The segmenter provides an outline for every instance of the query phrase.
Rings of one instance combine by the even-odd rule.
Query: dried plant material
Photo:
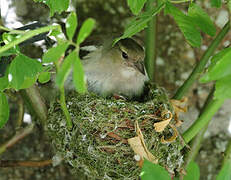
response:
[[[122,142],[122,143],[127,144],[127,140],[122,138],[117,134],[113,132],[109,132],[107,135],[110,137]]]
[[[171,143],[175,141],[178,136],[178,132],[175,126],[171,124],[169,124],[170,126],[173,130],[173,134],[170,138],[166,139],[165,140],[164,136],[162,136],[161,141],[161,143],[165,144],[166,143]]]
[[[170,122],[172,119],[172,113],[169,111],[164,111],[161,116],[162,117],[162,121],[155,123],[154,122],[154,127],[156,132],[162,132],[165,128]],[[166,118],[167,115],[168,115],[170,116]]]
[[[180,100],[172,99],[170,100],[172,104],[174,104],[176,106],[181,107],[181,109],[185,109],[181,106],[185,106],[188,101],[188,99],[189,98],[185,97]]]
[[[145,158],[150,161],[154,163],[157,163],[158,160],[152,155],[153,154],[149,152],[145,144],[144,140],[143,135],[140,128],[139,127],[138,122],[137,120],[135,124],[137,136],[129,139],[128,138],[128,142],[131,147],[135,153],[136,154],[140,156],[141,158],[142,159],[138,162],[143,161],[144,157]]]
[[[169,123],[170,123],[171,119],[169,120],[165,120],[160,122],[154,123],[154,127],[156,132],[162,132]]]
[[[175,120],[175,123],[176,127],[180,127],[183,123],[183,121],[178,119],[178,116]]]
[[[182,112],[187,112],[187,108],[186,104],[188,100],[185,96],[183,99],[179,100],[171,99],[170,101],[173,107],[175,114],[175,123],[176,127],[178,127],[182,125],[183,121],[181,120],[179,120],[179,113]]]

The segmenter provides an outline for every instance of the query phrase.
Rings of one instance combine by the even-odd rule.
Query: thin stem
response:
[[[7,149],[15,144],[20,140],[24,138],[26,136],[31,133],[34,127],[34,124],[31,124],[26,127],[16,132],[16,133],[12,138],[2,145],[0,147],[0,154],[1,154],[7,150],[5,149]]]
[[[208,103],[204,109],[202,113],[199,117],[193,124],[190,128],[186,130],[187,131],[183,133],[183,137],[186,143],[190,142],[198,133],[203,128],[207,125],[217,111],[222,105],[224,101],[224,99],[214,99]]]
[[[63,86],[59,88],[60,94],[60,103],[62,110],[64,114],[68,129],[71,129],[72,127],[72,122],[71,117],[67,108],[65,96],[65,92],[64,85]],[[58,73],[60,68],[60,64],[62,61],[64,57],[62,56],[59,61],[54,62],[56,69],[57,73]]]
[[[224,159],[223,160],[221,168],[218,175],[216,177],[217,180],[220,179],[218,180],[223,179],[228,179],[226,180],[230,179],[231,162],[231,139],[229,139],[229,142],[226,148],[225,155]]]
[[[194,160],[198,153],[201,146],[201,143],[203,139],[204,135],[204,134],[206,131],[208,127],[209,123],[209,121],[204,128],[196,135],[190,143],[190,149],[191,149],[189,153],[186,155],[185,164],[186,168],[187,166],[190,162]],[[204,103],[203,107],[200,112],[200,113],[199,117],[200,116],[208,104],[208,103],[212,101],[213,97],[214,89],[215,89],[214,87],[208,96],[205,103]]]
[[[0,25],[0,30],[9,31],[11,35],[12,34],[22,34],[26,33],[26,31],[20,30],[13,30],[6,27]]]
[[[21,127],[23,121],[24,111],[24,107],[23,100],[20,94],[16,94],[18,95],[17,106],[18,104],[18,115],[16,123],[16,129],[20,127]]]
[[[146,50],[145,63],[146,69],[150,80],[154,82],[155,78],[156,54],[156,46],[157,28],[157,15],[153,17],[151,21],[148,22],[148,28],[146,28],[145,43]],[[146,9],[148,10],[152,8],[154,4],[155,1],[157,6],[157,0],[148,0],[146,5]]]
[[[26,40],[31,38],[32,37],[45,32],[50,31],[61,27],[58,25],[54,25],[56,26],[48,26],[33,30],[31,30],[27,32],[26,32],[19,38],[13,41],[8,44],[5,45],[0,48],[0,53],[1,53],[21,43]]]
[[[181,0],[173,1],[175,0],[170,0],[170,2],[175,4],[188,2],[192,2],[194,0]]]
[[[222,168],[228,161],[231,165],[231,139],[230,139],[228,144],[226,148],[225,155],[224,159],[222,163]]]
[[[18,160],[20,161],[14,160],[0,160],[0,167],[40,167],[47,166],[52,164],[52,160],[50,158],[49,160],[37,161],[24,161]]]
[[[225,36],[229,31],[230,27],[230,22],[229,20],[226,24],[213,41],[208,48],[201,59],[192,72],[188,78],[184,83],[178,90],[174,96],[173,99],[178,99],[178,100],[182,99],[182,98],[188,91],[193,84],[198,78],[200,74],[201,74],[205,67],[209,59],[213,54],[215,50]]]
[[[65,96],[65,92],[64,87],[61,87],[60,90],[60,104],[66,119],[67,126],[70,130],[72,128],[72,124],[71,117],[68,111],[66,104]]]
[[[47,116],[47,108],[45,104],[45,102],[39,91],[38,87],[35,85],[31,86],[31,87],[20,91],[23,98],[25,98],[25,100],[32,110],[41,121],[42,125],[44,126],[46,122]]]

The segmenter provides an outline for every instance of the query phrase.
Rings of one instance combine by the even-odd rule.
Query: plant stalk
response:
[[[34,160],[30,161],[26,161],[18,160],[20,161],[14,160],[0,160],[0,167],[42,167],[47,166],[52,164],[52,160],[50,158],[49,160],[37,161]]]
[[[185,160],[185,167],[187,167],[187,166],[190,162],[194,160],[198,153],[201,146],[201,143],[203,140],[204,135],[208,127],[210,120],[201,131],[194,137],[190,143],[190,150],[191,148],[190,152],[187,153]],[[214,86],[207,98],[203,106],[203,107],[200,112],[199,116],[201,115],[208,104],[208,103],[212,101],[213,97],[213,93],[214,93],[215,88]]]
[[[65,92],[64,87],[61,87],[60,90],[60,104],[62,109],[65,116],[68,129],[71,129],[72,128],[72,124],[71,117],[68,111],[65,98]]]
[[[39,88],[34,85],[29,88],[25,89],[24,89],[20,91],[22,96],[27,102],[27,103],[30,107],[32,110],[41,121],[41,124],[44,126],[46,122],[47,116],[47,108],[44,102],[44,100],[40,94],[39,90],[37,89]]]
[[[0,154],[1,154],[7,150],[9,148],[15,144],[20,140],[24,138],[26,136],[31,133],[34,127],[34,124],[31,124],[26,127],[17,131],[15,135],[5,143],[2,145],[0,145]]]
[[[207,125],[214,115],[222,105],[224,103],[224,99],[213,99],[205,106],[202,113],[199,117],[193,124],[192,126],[183,133],[183,137],[186,143],[190,142],[201,130],[203,128]]]
[[[150,81],[154,82],[155,80],[155,75],[156,57],[156,50],[157,26],[157,16],[156,14],[148,23],[148,27],[146,28],[145,41],[145,54],[146,52],[145,59],[145,65]],[[146,8],[147,10],[151,9],[154,4],[157,6],[157,0],[148,0],[146,4]]]
[[[198,78],[204,69],[209,59],[213,54],[215,50],[228,32],[229,32],[230,26],[230,21],[228,21],[210,45],[202,57],[198,64],[197,64],[188,78],[183,84],[177,91],[173,98],[179,100],[183,98],[183,97],[188,91],[193,84]]]
[[[72,129],[72,122],[70,114],[67,108],[65,94],[65,89],[63,84],[60,88],[59,86],[60,98],[60,104],[65,117],[66,122],[68,129]],[[60,68],[60,64],[63,60],[64,57],[63,56],[58,60],[60,61],[54,62],[56,69],[57,73],[59,72]]]
[[[227,162],[231,164],[231,139],[230,139],[228,144],[227,145],[225,153],[225,155],[224,159],[222,163],[222,168]]]

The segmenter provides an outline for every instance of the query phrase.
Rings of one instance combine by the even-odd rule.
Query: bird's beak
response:
[[[138,61],[134,63],[135,68],[144,75],[145,75],[144,63],[142,61]]]

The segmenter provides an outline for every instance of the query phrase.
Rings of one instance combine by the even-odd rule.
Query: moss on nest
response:
[[[133,125],[137,119],[142,131],[147,148],[158,160],[159,164],[165,167],[171,172],[179,168],[182,162],[182,156],[179,151],[179,140],[173,143],[162,144],[160,140],[163,135],[166,137],[172,135],[172,129],[168,127],[161,133],[154,132],[153,123],[159,120],[147,118],[143,115],[154,115],[159,116],[161,112],[167,109],[173,113],[172,109],[165,92],[162,88],[157,88],[153,86],[146,97],[147,101],[143,102],[119,100],[112,99],[106,99],[93,94],[80,95],[76,93],[72,92],[67,96],[67,105],[73,121],[73,126],[72,130],[68,130],[65,124],[65,118],[58,103],[53,103],[49,111],[49,117],[47,126],[49,135],[52,139],[55,151],[65,159],[73,168],[73,172],[77,174],[79,179],[137,179],[140,172],[140,168],[134,158],[135,154],[127,142],[127,139],[137,136]]]

